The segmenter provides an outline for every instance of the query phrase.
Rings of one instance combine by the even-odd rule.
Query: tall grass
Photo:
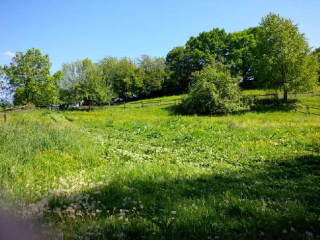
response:
[[[162,239],[299,239],[316,238],[320,233],[319,183],[320,177],[319,163],[320,159],[320,117],[290,111],[272,110],[266,112],[256,111],[230,116],[210,117],[188,116],[173,116],[166,106],[148,108],[130,109],[108,108],[90,112],[78,111],[52,112],[41,110],[13,113],[8,124],[0,124],[0,186],[3,206],[17,206],[17,212],[27,218],[40,218],[54,232],[66,239]],[[305,97],[300,103],[320,101]]]

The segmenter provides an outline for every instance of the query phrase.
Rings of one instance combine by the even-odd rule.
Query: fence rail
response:
[[[24,106],[19,106],[8,108],[1,109],[0,112],[4,113],[3,114],[3,119],[5,123],[8,123],[9,119],[8,121],[8,116],[7,112],[17,111],[22,110],[30,110],[31,108],[30,106],[26,105]]]
[[[312,107],[304,105],[299,105],[295,104],[294,108],[295,112],[304,113],[308,115],[315,115],[320,116],[320,113],[317,113],[311,111],[313,110],[320,110],[320,108],[316,107]],[[301,110],[303,111],[299,111],[299,109],[303,109]],[[304,112],[303,110],[304,108],[305,110]]]
[[[108,107],[117,108],[127,109],[138,108],[144,108],[156,106],[163,106],[176,105],[182,102],[184,98],[180,97],[182,98],[167,99],[163,100],[147,100],[127,102],[123,102],[111,103],[107,105],[95,106],[93,107],[98,108],[110,108]],[[273,99],[277,101],[279,101],[282,94],[272,93],[268,93],[270,94],[259,94],[249,95],[247,96],[252,96],[254,101],[265,99]],[[303,112],[303,113],[319,115],[318,113],[313,113],[310,111],[311,109],[320,110],[320,108],[316,108],[305,106],[295,106],[296,113],[297,112],[302,112],[297,110],[299,109],[297,108],[304,108],[308,110],[307,112]],[[296,96],[301,95],[310,95],[313,97],[320,96],[320,92],[308,92],[304,93],[288,93],[288,95],[292,95]],[[58,110],[62,109],[58,106],[47,105],[43,106],[37,106],[37,108],[45,108],[49,110]],[[89,109],[89,106],[79,106],[81,107],[76,107],[79,109]]]
[[[17,106],[9,108],[4,108],[0,110],[0,112],[8,112],[13,111],[26,110],[30,110],[31,108],[30,106],[26,105],[24,106]]]

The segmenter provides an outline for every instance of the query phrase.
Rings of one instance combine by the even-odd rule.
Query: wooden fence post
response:
[[[307,112],[305,112],[309,115],[310,115],[309,106],[306,106],[306,107]]]
[[[142,101],[141,102],[141,107],[144,107],[144,105]]]
[[[126,107],[126,103],[124,101],[124,110]]]
[[[158,103],[159,107],[161,104],[161,100],[159,100]]]
[[[5,112],[4,114],[4,122],[7,123],[8,123],[8,116]]]
[[[254,103],[256,100],[256,95],[253,95],[254,99]]]

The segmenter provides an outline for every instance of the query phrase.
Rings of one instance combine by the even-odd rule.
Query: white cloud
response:
[[[2,53],[2,55],[7,56],[13,56],[11,57],[15,56],[15,54],[9,51]]]

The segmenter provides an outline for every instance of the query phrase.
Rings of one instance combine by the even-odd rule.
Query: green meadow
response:
[[[40,222],[43,226],[43,232],[50,239],[241,239],[318,239],[320,235],[320,116],[296,112],[290,107],[282,108],[271,106],[263,108],[256,107],[253,111],[227,116],[185,116],[174,114],[170,106],[156,106],[145,108],[123,108],[115,107],[96,109],[91,112],[77,110],[65,111],[32,110],[9,113],[9,123],[0,123],[0,205],[31,221]],[[298,96],[298,104],[319,107],[320,96]],[[320,114],[320,110],[312,112]]]

